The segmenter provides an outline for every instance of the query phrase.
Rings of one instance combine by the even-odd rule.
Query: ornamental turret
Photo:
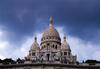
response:
[[[34,43],[31,45],[30,50],[31,52],[31,50],[35,50],[35,51],[40,49],[39,46],[39,44],[37,42],[37,37],[35,35],[34,39]]]
[[[64,40],[61,45],[61,50],[66,50],[71,51],[70,48],[70,47],[66,40],[66,35],[64,34],[63,40]]]
[[[27,61],[28,58],[28,60],[32,60],[32,61],[36,59],[37,58],[39,58],[39,54],[40,50],[39,44],[37,42],[37,37],[35,35],[34,40],[34,41],[30,48],[29,53],[27,57],[25,57]]]

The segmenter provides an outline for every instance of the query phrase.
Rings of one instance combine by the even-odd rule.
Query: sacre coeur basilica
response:
[[[92,65],[87,63],[79,63],[77,60],[77,55],[72,55],[70,47],[71,46],[67,43],[66,36],[64,33],[63,40],[62,42],[58,32],[53,26],[53,20],[50,16],[49,25],[49,27],[47,28],[43,34],[41,39],[41,43],[39,44],[38,45],[37,38],[35,35],[34,40],[34,41],[32,45],[31,44],[29,52],[26,53],[28,53],[24,58],[24,62],[22,63],[11,64],[5,65],[7,64],[3,65],[1,63],[0,68],[1,69],[100,69],[100,64],[96,64],[92,63]]]
[[[43,34],[41,39],[41,43],[39,44],[38,45],[37,38],[35,35],[34,40],[34,41],[30,48],[29,53],[26,57],[25,55],[25,60],[28,60],[36,62],[46,62],[44,63],[48,62],[51,63],[49,62],[54,63],[59,62],[60,63],[75,64],[77,61],[77,56],[76,55],[72,55],[71,51],[70,46],[67,42],[66,40],[66,36],[65,33],[63,37],[63,41],[61,44],[61,39],[58,32],[53,26],[53,20],[51,16],[49,22],[49,27],[47,28]]]

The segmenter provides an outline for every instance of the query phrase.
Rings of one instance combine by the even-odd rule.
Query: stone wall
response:
[[[92,65],[88,66],[74,65],[70,65],[62,64],[17,64],[15,65],[0,65],[0,69],[100,69],[100,66],[96,66]]]

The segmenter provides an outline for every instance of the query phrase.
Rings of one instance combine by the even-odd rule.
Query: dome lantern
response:
[[[30,48],[30,50],[39,50],[39,44],[37,42],[37,37],[35,35],[34,40],[34,41]]]
[[[64,50],[65,49],[66,50],[70,50],[70,47],[66,40],[66,35],[64,34],[63,40],[64,39],[63,43],[61,45],[61,49]]]
[[[36,43],[37,41],[37,37],[35,35],[34,40]]]
[[[64,37],[63,38],[65,42],[66,40],[66,35],[64,33]]]
[[[48,26],[52,26],[53,20],[51,16],[49,20],[50,25]]]

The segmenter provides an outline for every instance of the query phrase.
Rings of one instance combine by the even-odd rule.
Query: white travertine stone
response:
[[[51,16],[49,22],[49,27],[47,28],[43,34],[43,35],[41,39],[41,43],[39,47],[39,44],[37,42],[37,37],[34,38],[34,42],[30,48],[28,56],[24,58],[31,60],[35,60],[36,58],[37,57],[40,62],[47,62],[45,63],[51,62],[56,63],[54,62],[66,63],[70,64],[71,63],[76,63],[77,60],[77,56],[74,56],[72,55],[70,47],[66,40],[66,35],[64,35],[64,40],[61,44],[61,39],[58,32],[53,26],[53,20]],[[41,49],[40,47],[41,45]]]

